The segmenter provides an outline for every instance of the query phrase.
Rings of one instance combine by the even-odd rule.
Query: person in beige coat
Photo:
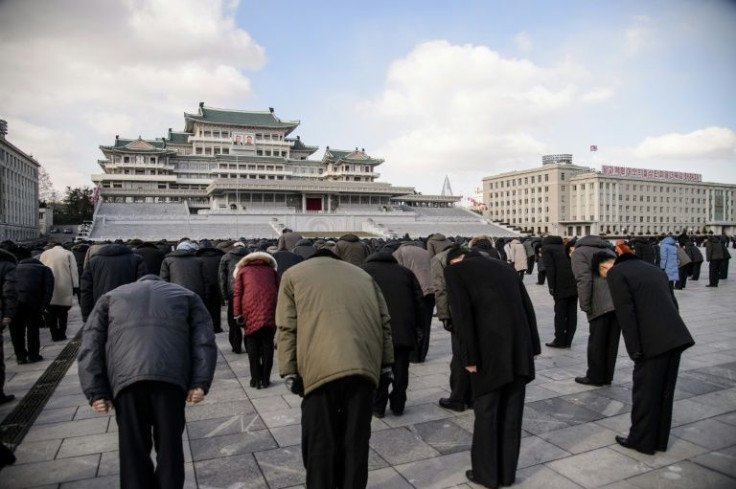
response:
[[[524,245],[517,239],[513,239],[510,244],[510,248],[509,261],[511,261],[521,280],[523,281],[524,276],[527,269],[527,254]]]
[[[282,276],[276,309],[277,345],[279,372],[291,392],[304,396],[302,403],[302,454],[306,472],[306,486],[310,488],[365,487],[367,483],[373,393],[381,377],[392,378],[393,344],[388,309],[380,288],[367,272],[340,259],[327,250],[319,250],[310,258],[288,269]]]
[[[408,241],[401,244],[393,254],[399,264],[411,270],[416,277],[422,289],[423,296],[422,305],[422,316],[420,320],[422,327],[420,334],[417,339],[418,344],[411,356],[412,361],[421,363],[425,361],[428,352],[432,318],[435,305],[435,291],[432,277],[430,261],[431,257],[428,251],[416,245],[415,241]]]
[[[46,319],[53,341],[61,341],[66,340],[66,333],[68,317],[68,313],[73,303],[73,295],[79,291],[79,275],[76,260],[72,252],[64,248],[61,244],[55,243],[53,247],[43,252],[38,259],[51,270],[54,277],[54,290],[50,303],[47,307]]]

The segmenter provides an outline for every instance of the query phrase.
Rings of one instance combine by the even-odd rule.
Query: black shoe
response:
[[[567,346],[555,343],[556,342],[548,342],[550,343],[545,343],[546,346],[552,348],[557,348],[561,349],[568,348]]]
[[[39,362],[44,360],[44,358],[40,355],[36,355],[34,356],[29,356],[28,362],[30,363],[34,363]]]
[[[232,352],[238,354],[242,354],[243,352],[241,348],[232,348]]]
[[[264,388],[268,388],[270,385],[270,380],[264,380],[262,381],[261,382],[261,387]]]
[[[577,383],[584,385],[603,386],[604,384],[605,383],[601,383],[595,382],[586,376],[582,377],[577,377],[573,380]]]
[[[27,364],[29,363],[27,359],[25,358],[18,358],[17,360],[17,364],[20,365]]]
[[[639,448],[635,446],[629,442],[628,438],[621,436],[616,436],[615,439],[617,443],[625,448],[632,449],[648,455],[652,455],[656,452],[653,450],[647,450]]]
[[[217,329],[215,329],[214,332],[216,334],[222,333],[225,331],[221,328]]]
[[[457,412],[461,412],[465,411],[466,407],[465,402],[456,401],[449,398],[441,398],[439,401],[439,405],[444,408],[452,410]]]
[[[385,416],[385,412],[377,411],[374,410],[372,413],[373,417],[377,418],[378,419],[383,419]]]
[[[471,470],[467,470],[465,474],[467,479],[475,484],[476,484],[480,485],[484,487],[491,488],[491,486],[487,486],[485,485],[476,478],[473,471]],[[491,489],[495,489],[499,487],[498,484]]]
[[[11,402],[12,401],[15,399],[15,395],[9,394],[4,394],[0,395],[0,405]]]
[[[258,381],[256,379],[252,378],[251,379],[249,385],[253,388],[257,388],[258,386]]]

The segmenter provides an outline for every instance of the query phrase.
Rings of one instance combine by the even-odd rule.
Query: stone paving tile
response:
[[[736,444],[736,427],[728,424],[711,419],[707,419],[693,423],[678,427],[671,430],[671,434],[697,444],[710,450],[716,450],[728,447]]]
[[[460,427],[452,420],[449,419],[417,424],[410,428],[414,432],[427,444],[443,455],[446,454],[470,450],[472,442],[472,433]]]
[[[368,482],[366,487],[369,489],[413,489],[413,486],[407,481],[394,469],[390,467],[370,471],[368,475]]]
[[[257,412],[268,412],[289,409],[295,407],[291,405],[285,400],[283,396],[275,395],[269,397],[254,399],[251,402]]]
[[[550,398],[559,396],[559,393],[545,388],[544,384],[538,385],[527,385],[525,395],[525,403],[529,403]]]
[[[469,452],[459,452],[454,454],[444,455],[415,462],[406,464],[398,465],[394,467],[406,480],[416,488],[429,489],[442,489],[468,483],[464,472],[470,468],[470,456]]]
[[[269,429],[271,428],[292,425],[301,423],[301,408],[291,408],[287,409],[260,414],[263,421]]]
[[[34,426],[43,424],[63,422],[68,421],[72,421],[78,409],[77,407],[68,407],[66,408],[62,408],[44,409],[34,422]]]
[[[270,488],[283,488],[290,487],[305,483],[305,477],[306,473],[303,465],[301,447],[295,446],[266,451],[256,452],[254,456],[261,471]]]
[[[94,479],[88,479],[61,484],[60,489],[95,489],[103,487],[106,489],[116,489],[120,487],[119,475],[111,475],[111,476],[92,478]]]
[[[608,448],[603,448],[547,463],[547,466],[578,484],[587,488],[598,487],[631,477],[649,470],[648,468],[636,460],[616,452]]]
[[[660,489],[664,487],[668,489],[733,489],[736,485],[736,480],[720,473],[690,462],[681,462],[627,480],[627,482],[640,489]]]
[[[544,387],[549,390],[556,392],[561,395],[584,392],[596,389],[598,387],[587,385],[582,385],[575,382],[573,378],[546,383]],[[574,375],[577,376],[584,375],[585,371],[582,371]]]
[[[203,461],[194,461],[194,469],[199,487],[206,488],[229,488],[270,489],[262,473],[252,454],[240,455],[216,458]],[[272,485],[271,488],[286,487],[281,485]]]
[[[34,442],[25,442],[17,447],[14,453],[16,457],[16,465],[37,462],[53,460],[63,440],[57,439],[55,440],[46,440]],[[3,478],[0,474],[0,480]]]
[[[526,406],[524,410],[522,428],[526,431],[533,434],[539,434],[564,428],[569,427],[569,424],[559,420],[546,413],[542,412],[530,407]]]
[[[63,441],[56,457],[58,459],[111,451],[117,450],[118,446],[118,433],[104,433],[99,434],[66,438]]]
[[[388,414],[382,421],[391,427],[397,427],[426,422],[440,419],[453,418],[457,413],[440,407],[436,404],[423,404],[425,405],[414,406],[410,409],[405,409],[404,414],[400,416],[396,416]]]
[[[438,456],[440,452],[428,444],[424,442],[419,434],[404,427],[373,433],[370,440],[370,446],[384,459],[391,465],[396,465],[433,457]]]
[[[108,417],[101,417],[92,419],[77,421],[57,423],[53,423],[31,427],[24,440],[29,442],[34,441],[57,439],[63,439],[63,438],[105,433],[107,429]]]
[[[581,489],[581,486],[575,483],[556,472],[543,465],[537,465],[532,467],[528,467],[517,471],[516,477],[516,481],[513,486],[514,488],[525,489]]]
[[[604,417],[603,415],[576,404],[569,402],[562,398],[557,397],[526,404],[526,406],[533,409],[544,413],[570,425],[582,424],[600,419]]]
[[[277,445],[271,434],[266,430],[255,432],[249,432],[195,439],[190,441],[193,460],[196,462],[203,460],[220,457],[227,457],[275,448]]]
[[[630,412],[631,408],[631,404],[626,404],[616,400],[598,394],[596,390],[579,393],[561,397],[566,401],[585,408],[589,410],[600,414],[605,417],[607,417]]]
[[[570,453],[536,436],[522,437],[518,464],[518,468],[523,468],[544,463],[569,456]]]
[[[287,447],[301,444],[301,435],[302,437],[301,424],[274,428],[273,427],[270,431],[277,443],[279,447]]]
[[[587,423],[537,435],[541,438],[573,454],[577,454],[616,444],[615,437],[617,433],[594,423]]]
[[[667,452],[657,452],[653,455],[647,455],[621,446],[616,443],[609,448],[629,457],[640,461],[649,467],[658,468],[669,465],[688,459],[695,457],[706,452],[707,449],[679,438],[671,436],[669,440]]]
[[[233,401],[211,402],[206,400],[196,405],[187,407],[185,411],[187,421],[195,421],[205,419],[218,418],[241,414],[250,414],[255,413],[255,410],[249,401]]]
[[[715,419],[722,422],[730,424],[736,426],[736,411],[714,418]]]
[[[191,422],[187,423],[187,431],[189,439],[193,439],[204,438],[228,434],[258,431],[267,429],[265,425],[257,414],[249,414],[247,415],[239,415],[220,418],[214,418]]]
[[[732,447],[703,454],[692,459],[693,462],[736,479],[736,446],[732,446]]]
[[[7,489],[14,489],[27,488],[55,483],[87,479],[95,477],[100,457],[99,453],[86,456],[74,458],[8,466],[2,470],[2,488]]]
[[[695,401],[695,397],[674,402],[673,411],[672,427],[688,424],[701,420],[709,418],[729,412],[728,408],[706,405]]]

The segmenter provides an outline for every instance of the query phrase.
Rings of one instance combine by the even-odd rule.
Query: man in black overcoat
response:
[[[465,355],[465,368],[470,372],[475,419],[471,457],[472,469],[465,473],[470,481],[492,488],[514,484],[518,461],[525,390],[525,385],[535,378],[534,356],[541,352],[534,310],[525,288],[514,269],[501,261],[488,259],[473,251],[449,259],[445,274],[449,299],[455,330]]]
[[[614,266],[606,271],[614,262],[608,261],[599,265],[600,274],[607,277],[617,316],[629,356],[634,360],[631,425],[628,437],[616,437],[616,441],[623,446],[648,454],[658,451],[666,451],[671,424],[674,394],[681,353],[695,343],[679,314],[677,304],[668,282],[667,276],[658,268],[631,254],[623,254],[616,259]]]
[[[401,265],[390,252],[378,252],[369,255],[361,268],[374,278],[383,294],[389,311],[394,351],[393,380],[388,376],[383,376],[374,395],[373,414],[379,418],[384,417],[387,402],[395,415],[403,414],[407,397],[406,392],[408,386],[410,357],[417,343],[417,337],[423,326],[424,298],[421,287],[414,273],[409,269]],[[389,384],[392,384],[392,390],[389,396]]]
[[[569,348],[577,328],[577,314],[578,294],[576,282],[568,252],[560,236],[546,236],[542,241],[542,258],[546,271],[549,291],[554,299],[554,340],[545,346],[554,348]]]

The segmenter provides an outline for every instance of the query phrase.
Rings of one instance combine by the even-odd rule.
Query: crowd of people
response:
[[[84,323],[78,359],[80,383],[94,411],[104,413],[115,407],[119,428],[121,487],[182,487],[185,478],[181,437],[185,424],[184,405],[203,401],[211,386],[216,362],[215,334],[224,332],[220,311],[226,306],[228,338],[233,354],[248,354],[252,389],[270,388],[276,348],[278,373],[290,391],[302,397],[302,452],[309,488],[366,487],[371,416],[402,415],[406,406],[410,364],[427,360],[433,313],[451,335],[450,395],[438,400],[440,406],[457,411],[473,408],[475,421],[468,480],[490,488],[513,484],[519,455],[525,386],[535,378],[534,357],[542,352],[534,308],[523,281],[537,269],[537,285],[546,285],[554,301],[554,338],[545,345],[550,348],[571,348],[577,328],[577,308],[588,318],[587,372],[574,380],[584,385],[605,386],[613,381],[620,335],[634,364],[632,425],[628,436],[615,438],[621,445],[647,454],[666,450],[680,353],[695,343],[679,315],[674,290],[686,288],[687,279],[698,281],[703,260],[709,263],[709,288],[727,278],[730,239],[725,236],[694,237],[686,235],[611,241],[593,235],[571,240],[556,236],[505,239],[449,237],[436,233],[424,239],[363,239],[349,233],[336,240],[307,238],[287,228],[277,240],[258,240],[129,242],[22,245],[6,241],[0,244],[0,316],[3,329],[8,326],[17,363],[40,362],[39,328],[48,327],[53,342],[66,340],[68,314],[76,294]],[[0,405],[14,398],[4,393],[4,366],[0,334]],[[149,454],[155,445],[157,460],[155,468]]]

